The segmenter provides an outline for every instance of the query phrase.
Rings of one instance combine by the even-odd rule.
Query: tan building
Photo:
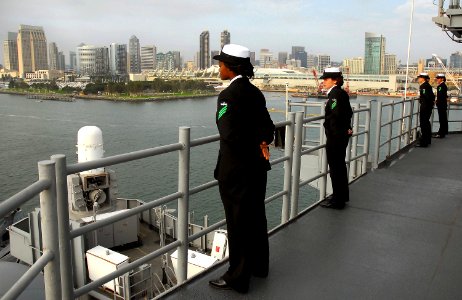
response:
[[[47,49],[47,42],[43,28],[38,26],[20,25],[20,26],[17,38],[18,52],[18,58],[19,72],[21,77],[25,78],[25,73],[32,72],[39,70],[48,70]]]
[[[13,71],[18,71],[19,66],[18,65],[18,54],[17,37],[17,33],[13,32],[8,32],[8,36],[7,40],[4,41],[3,45],[4,63],[4,67],[6,70]]]
[[[397,66],[398,64],[396,55],[392,54],[385,54],[384,73],[385,75],[396,74],[397,70]]]
[[[363,74],[364,72],[364,58],[362,57],[355,57],[357,58],[353,58],[345,59],[343,61],[342,68],[345,70],[347,67],[349,70],[349,74]]]
[[[64,76],[64,71],[58,70],[38,70],[33,72],[29,72],[25,74],[25,78],[29,80],[54,80]]]

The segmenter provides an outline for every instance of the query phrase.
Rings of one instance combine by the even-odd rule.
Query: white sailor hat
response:
[[[445,75],[446,74],[440,73],[436,75],[436,78],[441,78],[445,79],[446,78]]]
[[[250,53],[249,49],[243,46],[235,44],[226,44],[220,52],[220,54],[213,57],[213,59],[220,61],[226,62],[235,65],[246,64],[246,63],[250,64]]]
[[[417,78],[421,77],[419,78],[430,79],[429,75],[427,74],[429,73],[424,72],[420,73],[417,77]]]
[[[342,76],[342,73],[339,68],[335,67],[330,67],[325,69],[321,77],[320,75],[320,79],[331,78],[337,78]]]

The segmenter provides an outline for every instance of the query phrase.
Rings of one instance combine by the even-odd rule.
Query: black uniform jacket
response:
[[[435,100],[435,96],[431,85],[426,81],[420,85],[420,93],[419,102],[421,105],[421,109],[430,109],[433,107]]]
[[[350,107],[349,97],[346,91],[336,85],[328,94],[328,100],[325,107],[325,118],[324,125],[327,138],[337,138],[348,137],[348,130],[352,129],[351,124],[351,119],[353,114],[351,106]]]
[[[437,86],[437,97],[436,104],[438,108],[447,108],[447,97],[448,99],[447,90],[447,85],[443,82]]]
[[[274,140],[274,125],[267,110],[265,98],[259,89],[249,82],[249,78],[243,77],[235,80],[224,90],[219,94],[217,104],[216,122],[220,136],[220,146],[217,165],[213,176],[220,181],[231,180],[237,176],[248,174],[261,170],[266,171],[270,169],[270,164],[263,156],[261,150],[260,145],[264,140],[268,145]]]

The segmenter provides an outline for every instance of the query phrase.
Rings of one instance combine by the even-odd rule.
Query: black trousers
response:
[[[264,203],[266,191],[267,175],[267,171],[260,171],[256,172],[247,172],[238,178],[224,181],[219,181],[219,189],[225,212],[227,225],[229,252],[229,267],[223,278],[230,286],[239,291],[244,292],[248,290],[251,275],[263,276],[267,276],[269,265],[269,246],[267,228],[267,222]]]
[[[348,178],[347,170],[345,162],[346,150],[349,140],[349,136],[339,137],[335,137],[327,136],[326,146],[326,150],[327,160],[329,167],[332,186],[333,194],[333,201],[339,203],[344,203],[349,201],[349,197]]]
[[[432,112],[432,107],[428,107],[421,105],[421,108],[419,116],[420,117],[421,137],[420,144],[422,145],[426,145],[431,144],[431,126],[430,119]]]
[[[448,134],[448,126],[447,111],[447,107],[438,107],[438,111],[439,121],[440,126],[437,134],[443,137],[447,134]]]

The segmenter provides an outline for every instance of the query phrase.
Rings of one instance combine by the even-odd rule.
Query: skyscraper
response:
[[[149,46],[145,46],[141,47],[141,71],[152,71],[156,69],[156,60],[157,50],[155,46],[153,45],[147,45]]]
[[[288,53],[286,52],[279,52],[278,55],[278,61],[279,67],[282,67],[286,65],[287,63],[288,57]]]
[[[384,74],[385,56],[385,38],[381,35],[377,35],[373,33],[365,32],[365,49],[364,72],[366,74]]]
[[[459,52],[452,53],[450,57],[449,67],[452,68],[462,68],[462,52],[458,51]]]
[[[77,66],[77,61],[76,52],[72,51],[70,51],[69,54],[69,65],[71,70],[76,70]]]
[[[18,59],[18,50],[17,37],[17,33],[13,32],[8,32],[7,40],[5,40],[3,44],[4,66],[7,70],[14,71],[12,70],[17,71],[19,70]]]
[[[305,47],[299,46],[292,46],[292,58],[296,60],[299,60],[300,62],[301,67],[307,67],[307,52],[305,51]]]
[[[49,51],[49,70],[58,70],[58,50],[57,46],[55,42],[51,42],[48,49]]]
[[[58,60],[57,69],[57,70],[64,71],[65,71],[66,67],[65,62],[65,56],[63,52],[61,51],[62,52],[58,52],[58,57],[57,62]]]
[[[383,73],[385,75],[396,74],[398,62],[397,63],[397,58],[395,54],[385,54],[384,70]]]
[[[79,73],[83,75],[94,76],[104,76],[109,74],[109,52],[107,47],[98,47],[90,45],[82,45],[77,48],[77,68]]]
[[[331,62],[331,60],[330,55],[320,54],[322,55],[318,55],[318,70],[319,72],[323,72],[326,67],[330,66]]]
[[[40,70],[48,70],[47,49],[47,42],[43,28],[38,26],[20,25],[17,38],[18,52],[18,63],[20,76],[24,78],[26,72],[34,72]]]
[[[125,44],[121,44],[113,43],[110,45],[109,54],[109,65],[111,74],[120,76],[127,75],[127,65],[128,67],[127,58],[127,45]]]
[[[224,46],[224,45],[232,43],[231,42],[230,34],[227,30],[223,30],[225,31],[221,32],[221,48],[220,48],[221,50]]]
[[[139,39],[134,35],[132,35],[129,40],[129,73],[140,73],[141,71],[141,61],[140,46]]]
[[[199,63],[199,68],[201,69],[205,69],[209,68],[211,63],[210,58],[210,38],[209,31],[203,31],[200,35],[200,49],[199,54],[200,52]]]
[[[345,59],[343,61],[342,67],[344,70],[345,73],[347,67],[350,74],[363,74],[364,72],[364,58],[360,57],[355,57],[357,58]]]

